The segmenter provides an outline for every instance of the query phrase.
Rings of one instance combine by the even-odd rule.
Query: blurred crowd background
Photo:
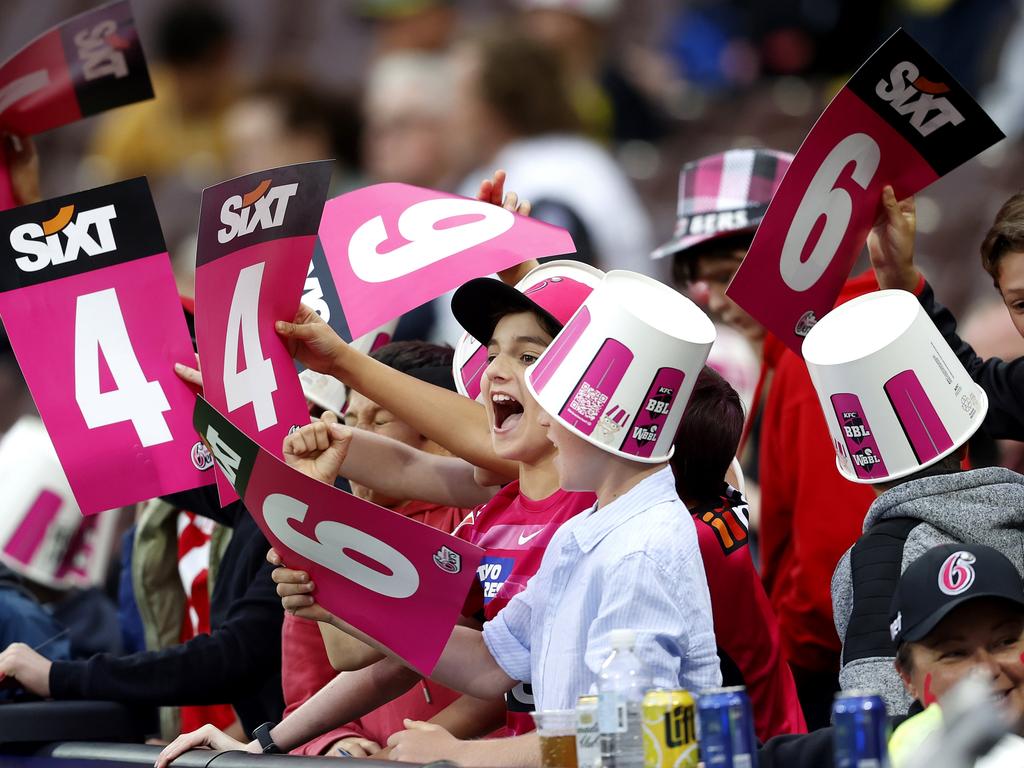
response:
[[[149,178],[183,294],[189,293],[201,188],[234,175],[293,162],[330,157],[338,159],[334,193],[380,181],[400,181],[469,194],[491,168],[506,167],[510,187],[533,201],[541,217],[570,227],[583,254],[605,267],[629,267],[659,275],[646,253],[672,234],[679,167],[688,160],[737,146],[764,146],[794,152],[836,90],[887,36],[902,25],[979,98],[1010,138],[935,184],[918,197],[918,257],[942,300],[954,310],[979,354],[1016,358],[1024,349],[977,258],[977,247],[1003,199],[1022,186],[1024,118],[1024,2],[1015,0],[537,0],[135,0],[134,8],[158,98],[38,137],[44,198],[142,174]],[[96,4],[91,0],[4,0],[0,57],[7,57],[44,29]],[[434,339],[450,335],[438,326]]]

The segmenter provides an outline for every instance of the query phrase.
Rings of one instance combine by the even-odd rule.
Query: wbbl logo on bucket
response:
[[[644,399],[642,408],[638,413],[620,448],[621,451],[643,458],[650,457],[659,438],[663,432],[666,421],[685,377],[683,372],[674,368],[664,367],[659,369],[655,375]]]
[[[869,425],[858,397],[848,393],[839,393],[832,395],[831,400],[843,437],[857,476],[863,479],[871,479],[885,476],[887,471],[876,441]]]

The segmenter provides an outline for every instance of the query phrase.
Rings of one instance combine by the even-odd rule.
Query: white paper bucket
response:
[[[305,369],[298,374],[305,398],[322,408],[339,414],[343,412],[347,399],[348,390],[345,384],[333,377],[309,369]],[[391,342],[400,319],[397,318],[354,340],[349,344],[352,348],[364,354],[368,354]]]
[[[475,400],[479,397],[481,388],[480,379],[488,364],[486,348],[466,331],[460,338],[455,348],[453,360],[453,374],[457,390],[461,394]],[[554,260],[540,265],[529,272],[516,284],[515,289],[525,294],[531,289],[547,280],[567,277],[585,285],[593,287],[599,284],[605,273],[601,270],[581,262],[570,260]]]
[[[8,431],[0,442],[0,511],[0,561],[21,575],[36,582],[55,589],[90,586],[101,583],[105,576],[112,545],[114,516],[108,512],[83,518],[42,421],[33,416],[24,416]]]
[[[876,483],[896,480],[936,463],[962,446],[982,424],[989,404],[985,392],[970,377],[912,293],[890,289],[860,296],[832,310],[811,329],[802,345],[802,353],[818,395],[837,456],[837,468],[844,477],[857,483]]]
[[[649,463],[664,462],[671,456],[673,441],[692,388],[707,358],[715,338],[714,324],[696,304],[662,283],[634,272],[610,271],[535,364],[527,371],[526,385],[543,409],[580,437],[605,450],[628,459]]]

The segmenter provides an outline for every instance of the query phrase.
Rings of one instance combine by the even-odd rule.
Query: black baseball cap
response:
[[[584,263],[568,260],[556,260],[544,264],[528,273],[514,288],[494,278],[475,278],[460,286],[452,296],[451,309],[456,319],[466,331],[484,346],[489,344],[499,319],[508,314],[528,311],[543,317],[555,328],[561,329],[579,308],[604,276],[603,272]]]
[[[1024,608],[1024,581],[1014,565],[1006,556],[992,547],[976,544],[953,543],[932,548],[912,563],[903,573],[897,585],[890,607],[890,636],[897,647],[905,642],[916,642],[925,638],[952,610],[969,601],[982,597],[1006,599]]]

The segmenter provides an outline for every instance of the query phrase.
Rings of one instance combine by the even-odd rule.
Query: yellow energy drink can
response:
[[[644,763],[645,768],[696,768],[698,764],[698,751],[695,702],[691,694],[684,690],[655,689],[647,692],[642,703]]]

